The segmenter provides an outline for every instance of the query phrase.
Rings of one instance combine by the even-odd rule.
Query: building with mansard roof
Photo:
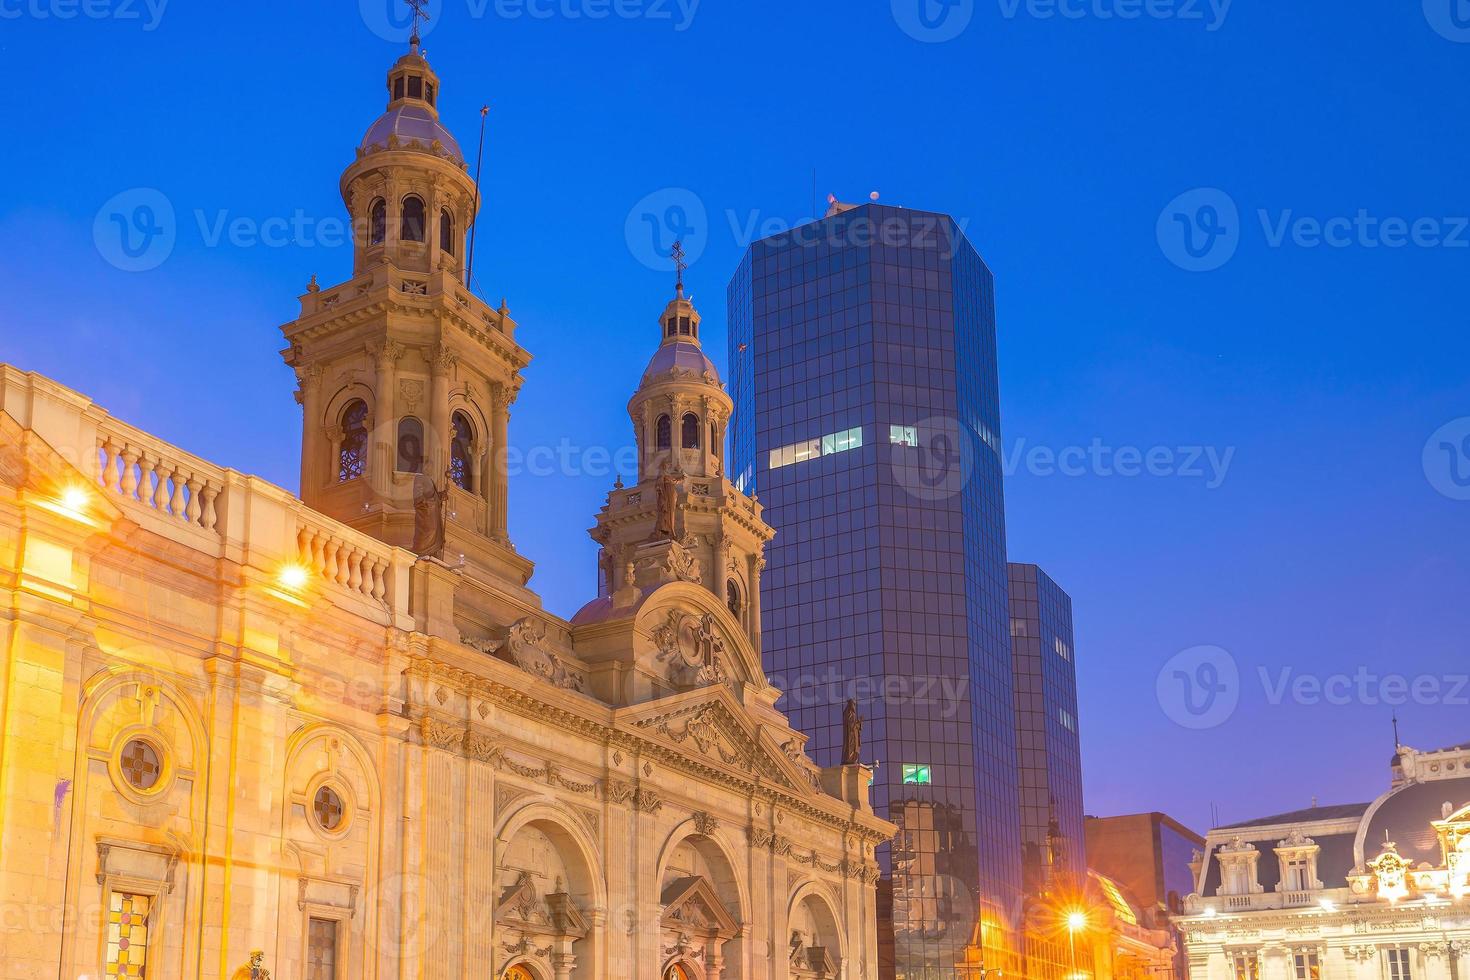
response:
[[[1215,828],[1194,863],[1197,887],[1174,922],[1184,935],[1192,980],[1459,980],[1470,972],[1470,744],[1423,752],[1400,746],[1391,760],[1389,790],[1370,803],[1312,807]]]
[[[723,450],[732,404],[700,346],[698,314],[680,287],[648,338],[653,357],[628,407],[639,450],[636,482],[612,490],[591,534],[601,546],[603,589],[571,622],[545,612],[530,585],[534,564],[509,538],[506,450],[510,413],[530,357],[506,305],[491,307],[465,287],[465,235],[479,201],[461,152],[438,115],[439,80],[416,45],[389,70],[387,113],[369,129],[340,185],[359,237],[350,279],[300,296],[300,315],[282,328],[303,414],[301,497],[164,443],[47,378],[0,365],[0,786],[0,892],[6,899],[0,977],[56,977],[494,978],[500,980],[874,978],[876,849],[895,829],[871,811],[867,767],[814,765],[760,667],[760,574],[770,527],[725,476]]]

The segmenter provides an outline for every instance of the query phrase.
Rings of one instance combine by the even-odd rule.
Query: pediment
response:
[[[665,928],[680,932],[724,939],[731,939],[739,932],[740,926],[726,909],[709,881],[701,875],[675,879],[665,886],[660,900],[663,907],[661,922]]]
[[[542,898],[536,890],[532,876],[526,872],[522,872],[515,883],[506,889],[497,903],[495,920],[502,925],[524,933],[562,937],[582,938],[589,932],[588,921],[566,893],[558,891]]]
[[[628,722],[640,733],[664,742],[693,758],[736,770],[746,776],[764,778],[790,790],[815,793],[817,780],[809,769],[801,767],[743,719],[744,709],[726,689],[717,688],[694,691],[642,705],[629,711]]]
[[[683,689],[729,684],[745,684],[760,688],[769,686],[760,661],[743,629],[721,602],[704,586],[683,582],[675,582],[659,586],[639,605],[634,626],[650,638],[655,648],[653,664],[674,688]]]

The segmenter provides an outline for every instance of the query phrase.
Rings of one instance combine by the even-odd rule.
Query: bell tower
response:
[[[301,316],[280,328],[289,344],[282,357],[296,372],[303,415],[301,497],[310,507],[394,545],[411,548],[415,541],[415,491],[443,493],[444,536],[437,556],[521,586],[529,579],[533,565],[516,553],[508,537],[508,484],[505,460],[510,409],[530,357],[515,341],[516,326],[504,302],[492,309],[469,289],[465,264],[466,231],[475,220],[479,197],[459,144],[439,118],[440,82],[422,51],[416,30],[408,51],[388,70],[386,110],[368,129],[339,183],[354,233],[353,275],[339,286],[319,287],[314,276],[301,300]]]
[[[682,250],[676,243],[674,255],[680,271],[675,294],[659,319],[659,343],[627,407],[637,443],[638,468],[633,487],[615,486],[590,533],[602,547],[599,557],[600,595],[611,596],[615,607],[629,605],[667,581],[701,583],[719,598],[746,630],[757,653],[760,648],[760,583],[764,545],[775,533],[761,518],[760,503],[740,492],[725,476],[724,445],[734,405],[700,342],[700,315],[684,292]]]

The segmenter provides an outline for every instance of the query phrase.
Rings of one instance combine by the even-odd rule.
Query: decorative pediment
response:
[[[568,895],[562,891],[558,882],[556,891],[542,898],[537,892],[533,876],[528,872],[522,871],[515,882],[503,892],[496,909],[496,922],[506,929],[515,931],[527,936],[580,939],[587,935],[589,928],[588,921]]]
[[[741,722],[722,697],[710,700],[688,701],[635,721],[634,725],[643,732],[669,741],[687,753],[693,751],[710,762],[735,769],[747,776],[769,779],[788,789],[811,788],[810,780],[803,774],[799,777],[794,763],[783,755],[769,749]]]
[[[673,932],[713,939],[727,940],[739,934],[740,925],[730,914],[707,879],[702,876],[691,876],[673,880],[664,889],[661,899],[663,910],[661,921],[664,928]]]
[[[654,648],[651,667],[665,677],[671,687],[682,689],[729,684],[749,684],[762,689],[768,684],[759,660],[744,630],[715,595],[702,585],[685,582],[673,582],[660,586],[650,593],[637,613],[637,627],[651,640]]]

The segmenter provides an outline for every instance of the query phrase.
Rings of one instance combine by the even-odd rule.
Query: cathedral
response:
[[[651,358],[627,406],[639,453],[636,481],[613,488],[595,519],[600,591],[569,621],[546,612],[530,586],[534,565],[508,535],[507,441],[511,411],[530,360],[506,305],[489,306],[466,287],[466,234],[481,202],[462,151],[437,114],[440,82],[415,42],[387,73],[387,110],[367,131],[340,183],[356,235],[351,278],[332,287],[311,283],[283,334],[302,412],[300,496],[164,443],[53,380],[0,365],[0,771],[0,977],[15,978],[658,980],[873,978],[877,970],[875,849],[895,830],[867,802],[872,772],[856,763],[819,769],[808,757],[761,668],[760,574],[771,527],[726,476],[724,449],[733,405],[700,341],[700,317],[680,285],[647,335]]]

